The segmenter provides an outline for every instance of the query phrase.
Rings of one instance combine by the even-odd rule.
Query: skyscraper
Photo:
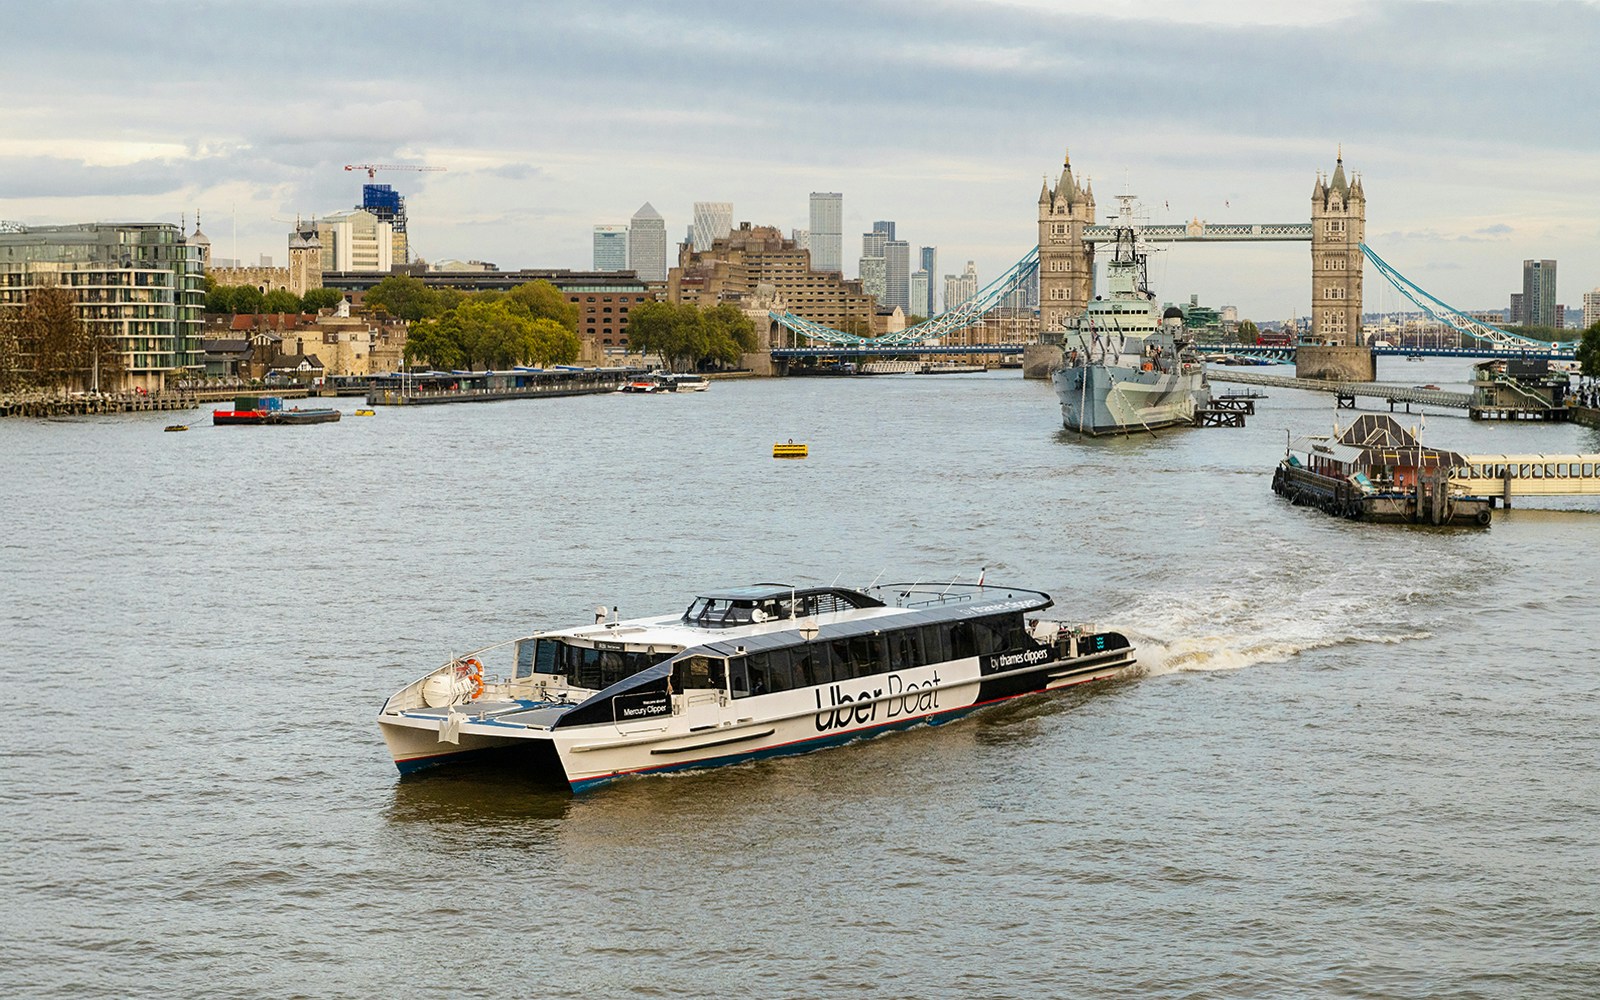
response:
[[[813,271],[842,272],[842,193],[832,192],[812,192],[810,196],[810,250]]]
[[[898,307],[905,313],[910,314],[910,252],[909,245],[906,241],[890,240],[885,243],[885,296],[881,304],[890,308]]]
[[[928,271],[919,269],[910,276],[909,287],[909,295],[911,306],[907,315],[918,315],[925,319],[929,317],[931,311],[927,306],[930,297],[932,281]]]
[[[882,258],[884,254],[884,249],[889,237],[882,231],[876,229],[862,235],[862,250],[861,257],[866,258]]]
[[[919,303],[913,295],[913,311],[926,316],[933,316],[937,310],[936,268],[937,256],[937,248],[930,246],[920,247],[919,259],[920,269],[928,274],[926,300]]]
[[[695,202],[693,208],[692,250],[699,251],[710,249],[713,239],[726,238],[732,228],[733,207],[731,202]]]
[[[882,256],[870,257],[863,256],[859,261],[859,276],[863,291],[874,298],[880,305],[884,303],[886,297],[885,280],[885,261]]]
[[[620,225],[595,225],[593,229],[593,267],[594,271],[611,272],[626,270],[628,266],[628,227]]]
[[[1556,286],[1557,264],[1555,260],[1524,260],[1523,265],[1523,283],[1522,300],[1526,325],[1535,326],[1555,327],[1558,323]]]
[[[628,258],[630,267],[642,281],[666,281],[668,263],[666,227],[662,216],[647,202],[633,215],[628,232]]]
[[[862,254],[858,264],[858,275],[863,284],[863,291],[875,298],[880,305],[886,305],[886,268],[884,255],[887,238],[882,231],[875,229],[862,235]]]
[[[894,221],[890,220],[880,220],[873,223],[873,231],[884,234],[886,240],[894,240],[896,237],[896,225]]]
[[[949,311],[976,295],[978,290],[978,277],[974,261],[969,260],[962,275],[946,275],[944,279],[944,310]]]

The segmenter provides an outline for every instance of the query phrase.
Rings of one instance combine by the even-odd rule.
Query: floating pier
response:
[[[1211,398],[1209,406],[1195,410],[1194,427],[1246,427],[1246,417],[1255,414],[1255,400],[1263,396],[1253,393],[1239,394],[1230,393]]]

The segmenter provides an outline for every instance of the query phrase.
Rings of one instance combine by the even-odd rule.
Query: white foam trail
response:
[[[1385,586],[1389,581],[1328,571],[1288,572],[1276,567],[1239,567],[1226,589],[1214,581],[1194,581],[1191,592],[1146,594],[1132,600],[1115,616],[1139,649],[1138,658],[1147,675],[1192,671],[1233,670],[1259,664],[1284,662],[1305,651],[1352,643],[1395,643],[1429,637],[1424,623],[1431,623],[1426,587],[1420,590],[1411,585]]]
[[[1350,642],[1394,643],[1429,637],[1429,632],[1419,632],[1387,636],[1332,638],[1278,639],[1256,635],[1225,635],[1185,636],[1167,640],[1130,630],[1126,633],[1137,649],[1138,660],[1146,677],[1172,673],[1234,670],[1256,665],[1284,662],[1305,651]]]

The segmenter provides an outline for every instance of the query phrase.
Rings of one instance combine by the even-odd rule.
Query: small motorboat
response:
[[[186,431],[190,428],[185,424],[175,424],[171,425],[167,425],[164,429],[165,432],[181,432]]]

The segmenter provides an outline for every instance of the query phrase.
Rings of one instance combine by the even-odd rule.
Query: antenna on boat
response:
[[[945,596],[948,592],[959,580],[959,575],[958,573],[940,594],[941,597]]]
[[[830,587],[836,586],[841,576],[842,578],[842,570],[836,574],[834,579],[830,585]]]
[[[875,576],[865,589],[869,591],[873,589],[886,571],[886,566]]]

